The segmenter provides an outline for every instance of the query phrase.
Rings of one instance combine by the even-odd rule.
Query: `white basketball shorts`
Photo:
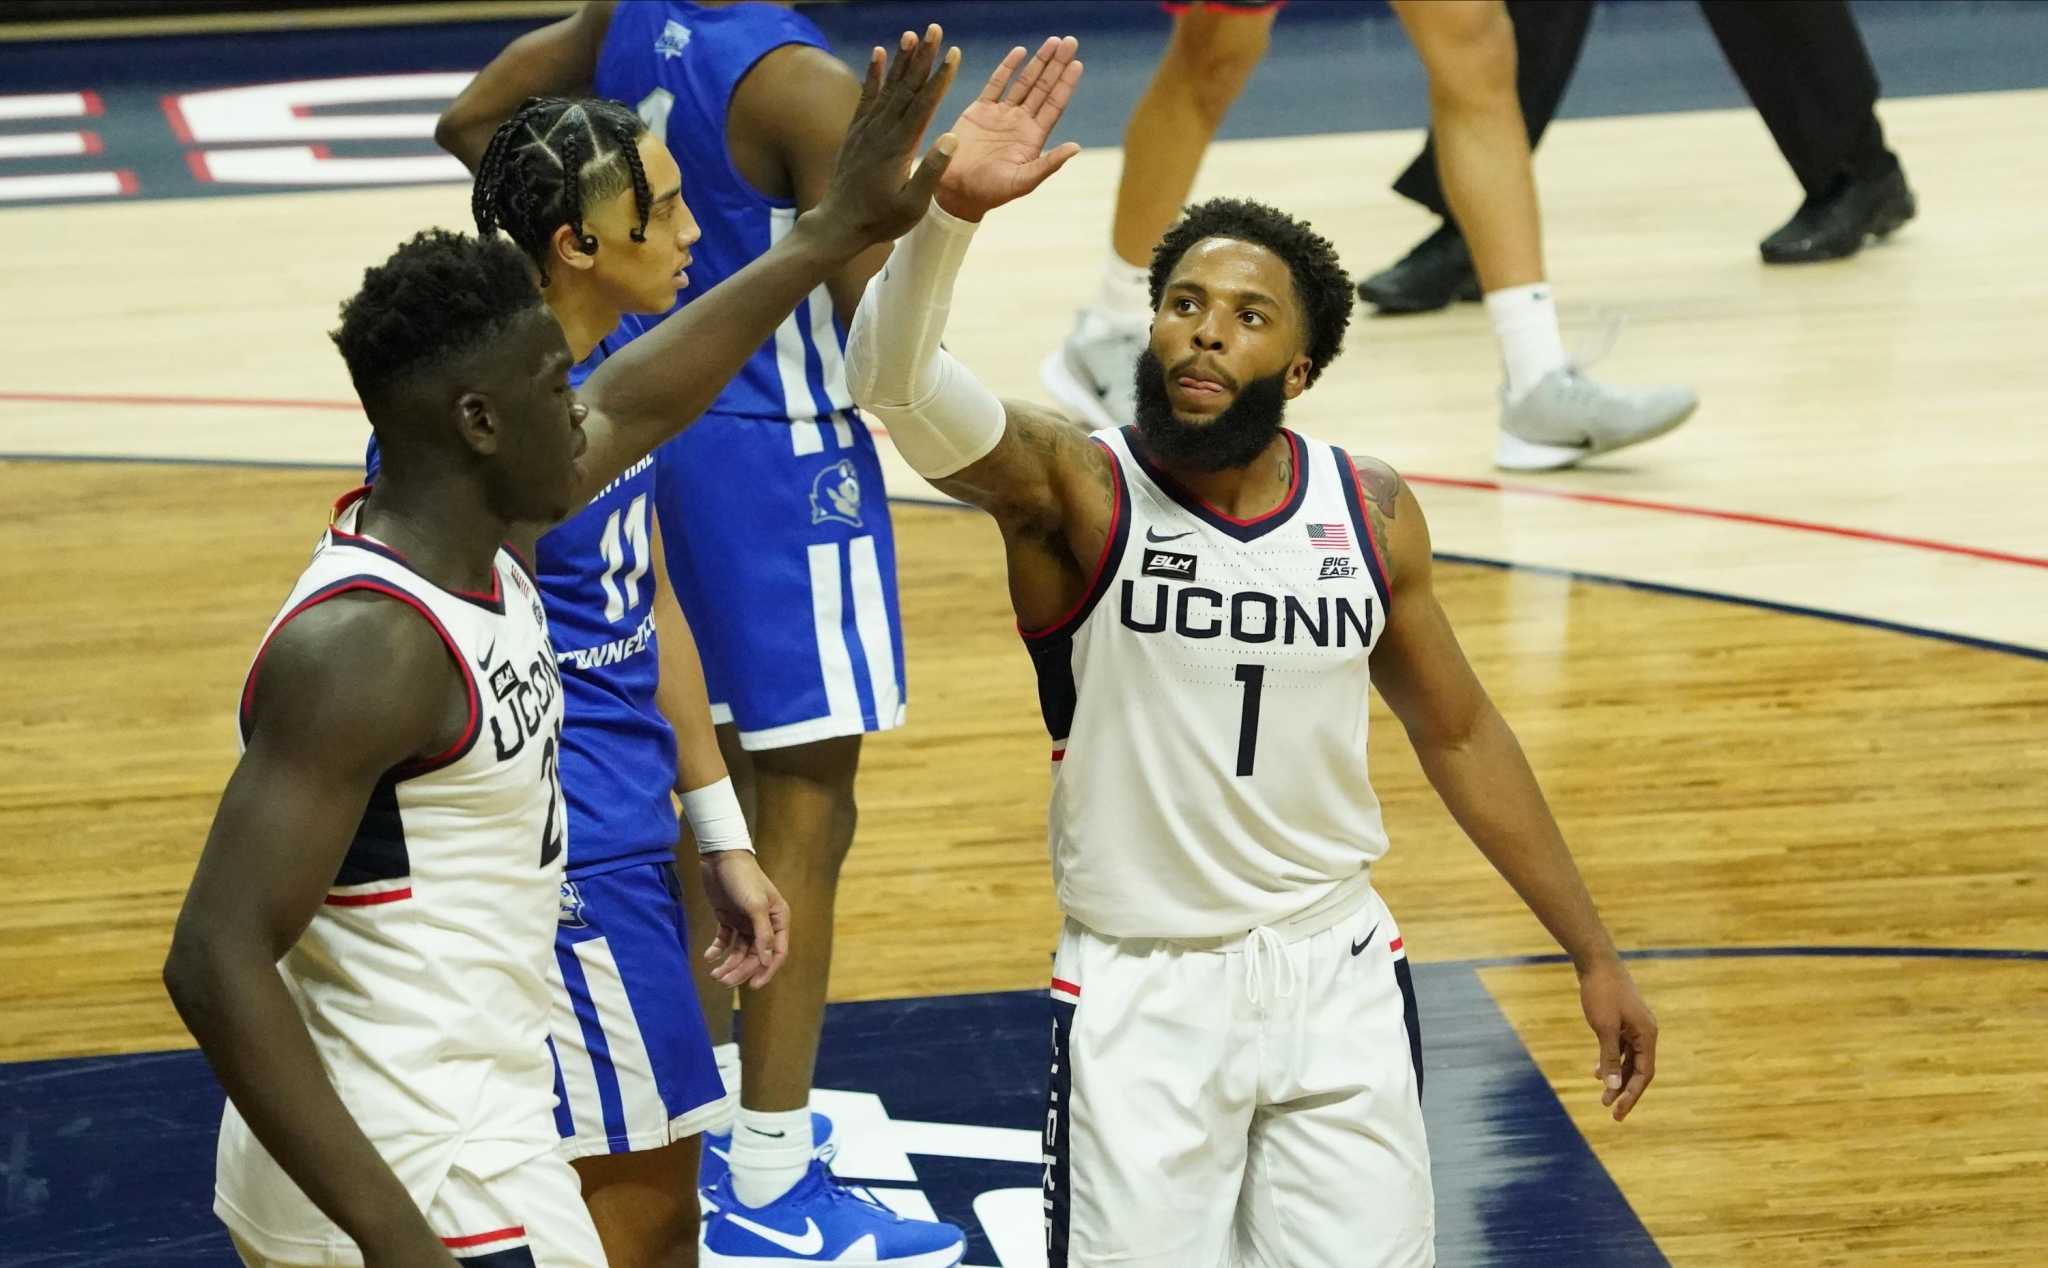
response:
[[[1053,1061],[1046,1120],[1045,1208],[1050,1268],[1415,1268],[1434,1264],[1434,1207],[1421,1106],[1420,1035],[1410,974],[1398,926],[1375,892],[1357,913],[1328,930],[1285,944],[1269,929],[1217,950],[1158,940],[1109,940],[1069,920],[1060,939],[1053,976]]]

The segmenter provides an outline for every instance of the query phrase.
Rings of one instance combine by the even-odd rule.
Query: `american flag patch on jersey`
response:
[[[1316,549],[1329,550],[1346,550],[1351,549],[1347,526],[1342,523],[1310,523],[1306,526],[1311,545]]]

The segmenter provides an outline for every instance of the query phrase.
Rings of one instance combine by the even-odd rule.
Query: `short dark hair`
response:
[[[479,234],[487,238],[502,228],[539,268],[543,287],[548,283],[547,246],[559,226],[569,225],[583,251],[594,254],[598,242],[582,227],[585,207],[612,197],[630,186],[634,191],[639,223],[630,233],[635,242],[644,241],[652,196],[637,144],[649,126],[625,105],[605,99],[528,98],[514,115],[498,127],[478,165],[471,208]]]
[[[1308,324],[1309,385],[1338,356],[1351,316],[1353,299],[1351,281],[1339,263],[1334,246],[1305,222],[1264,203],[1246,199],[1216,198],[1187,208],[1182,218],[1167,232],[1153,253],[1149,278],[1151,303],[1156,311],[1170,277],[1186,252],[1208,238],[1221,237],[1251,242],[1275,253],[1287,266]]]
[[[526,262],[508,242],[430,228],[400,246],[386,262],[366,270],[360,290],[340,307],[341,325],[331,333],[366,404],[381,397],[409,377],[476,349],[542,301]]]

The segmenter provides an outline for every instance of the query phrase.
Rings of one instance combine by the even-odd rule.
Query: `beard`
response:
[[[1149,346],[1140,356],[1136,369],[1136,425],[1150,452],[1164,464],[1202,471],[1217,471],[1246,466],[1262,453],[1281,431],[1285,404],[1282,372],[1249,381],[1221,414],[1206,422],[1187,423],[1176,417],[1166,391],[1167,370]]]

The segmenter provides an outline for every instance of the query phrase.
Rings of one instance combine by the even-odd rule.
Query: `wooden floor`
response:
[[[1499,486],[1486,466],[1493,368],[1478,312],[1355,325],[1348,355],[1301,405],[1300,427],[1389,457],[1415,475],[1441,551],[1497,562],[1441,565],[1445,606],[1530,754],[1622,946],[1683,953],[1637,967],[1665,1026],[1663,1069],[1653,1096],[1625,1128],[1603,1120],[1588,1074],[1593,1056],[1565,969],[1497,962],[1482,977],[1659,1245],[1679,1264],[2025,1263],[2048,1239],[2047,962],[1906,956],[1901,949],[2048,949],[2048,658],[2048,581],[2048,435],[2037,418],[2048,395],[2048,253],[2038,238],[2048,167],[2009,161],[2048,94],[1988,94],[1888,104],[1885,120],[1922,193],[1924,215],[1892,245],[1836,267],[1762,271],[1751,244],[1792,202],[1754,116],[1711,114],[1559,124],[1542,161],[1554,273],[1569,313],[1623,306],[1635,320],[1603,374],[1691,379],[1706,403],[1687,430],[1598,470]],[[1,1061],[147,1050],[186,1043],[155,979],[171,918],[233,754],[229,704],[256,635],[303,561],[346,471],[25,459],[0,462],[0,624],[15,659],[0,701]],[[0,327],[0,453],[348,462],[360,452],[361,423],[322,331],[359,270],[420,223],[459,221],[462,191],[434,189],[0,212],[0,232],[44,247],[15,261]],[[1026,659],[1010,631],[992,526],[952,508],[899,507],[911,725],[867,749],[861,837],[846,875],[833,997],[856,999],[1040,986],[1055,923],[1043,855],[1044,748]],[[1034,367],[1088,287],[1098,250],[1113,155],[1090,154],[978,245],[949,344],[1005,391],[1035,395]],[[1539,928],[1450,824],[1382,710],[1371,757],[1396,847],[1377,875],[1418,960],[1496,960],[1551,950]],[[1390,172],[1412,135],[1238,143],[1215,154],[1205,187],[1273,190],[1340,236],[1353,269],[1390,259],[1422,225],[1363,180],[1311,180],[1327,167]],[[1963,636],[1962,642],[1707,596],[1577,580],[1538,568],[1573,569]],[[1817,956],[1786,948],[1869,948],[1882,954]]]

